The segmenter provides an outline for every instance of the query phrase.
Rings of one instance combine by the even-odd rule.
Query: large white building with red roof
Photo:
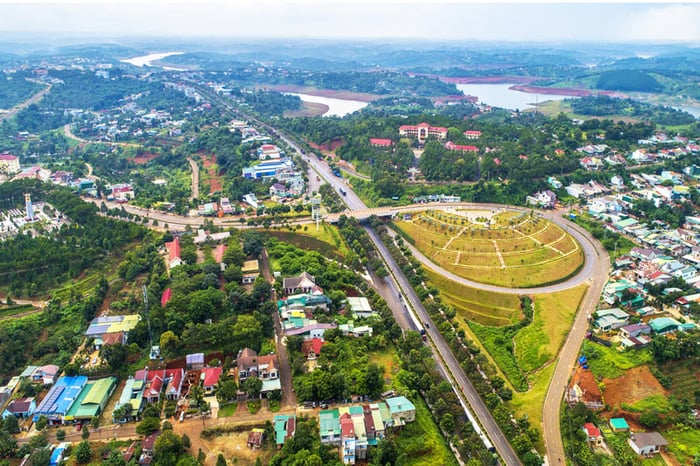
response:
[[[169,268],[171,269],[182,264],[180,243],[179,242],[179,238],[175,237],[173,241],[164,243],[169,254],[168,263]]]
[[[448,129],[444,127],[433,127],[424,122],[417,125],[402,125],[399,129],[399,134],[410,138],[417,139],[421,142],[425,142],[430,137],[440,140],[445,140],[447,137]]]
[[[477,152],[479,151],[478,147],[471,145],[462,145],[454,144],[453,142],[449,141],[443,146],[447,149],[455,151],[470,152]]]
[[[20,170],[19,157],[15,156],[8,153],[0,154],[0,173],[11,175],[19,172]]]

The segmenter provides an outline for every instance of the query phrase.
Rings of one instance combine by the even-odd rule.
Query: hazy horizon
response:
[[[189,41],[227,39],[249,40],[322,39],[333,41],[428,41],[434,43],[458,43],[463,41],[516,43],[571,44],[579,43],[662,44],[667,43],[700,44],[700,4],[638,3],[476,3],[459,1],[424,3],[393,1],[370,3],[366,0],[350,3],[317,0],[256,2],[249,0],[226,3],[208,1],[203,3],[154,1],[138,4],[133,0],[114,2],[68,2],[46,0],[36,3],[0,2],[0,37],[28,38],[35,36],[65,40],[152,40],[156,39]]]

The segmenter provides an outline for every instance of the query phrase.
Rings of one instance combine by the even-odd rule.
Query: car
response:
[[[324,401],[320,403],[319,407],[322,409],[327,409],[328,407],[328,403]]]

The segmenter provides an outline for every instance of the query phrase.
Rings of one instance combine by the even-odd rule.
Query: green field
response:
[[[700,390],[700,368],[691,361],[680,361],[660,366],[661,372],[673,381],[669,390],[675,396],[680,399],[690,396],[692,401],[692,395]]]
[[[680,427],[675,429],[663,432],[662,435],[669,441],[668,450],[681,464],[693,464],[693,459],[700,454],[700,430],[687,427]]]
[[[598,356],[594,357],[588,357],[589,368],[598,379],[606,378],[612,379],[623,376],[626,370],[652,362],[653,358],[649,350],[645,348],[639,350],[619,352],[614,348],[610,348],[588,341],[584,341],[582,352],[589,355],[591,350]]]
[[[410,242],[419,250],[438,265],[462,277],[483,283],[514,287],[531,287],[564,280],[579,270],[583,262],[583,254],[580,247],[573,238],[555,224],[542,219],[527,212],[502,212],[496,213],[477,211],[442,212],[429,210],[414,215],[411,220],[396,221],[395,225],[400,232],[410,238]]]
[[[396,464],[407,465],[443,465],[458,466],[455,458],[437,427],[427,406],[421,397],[411,398],[416,408],[416,422],[406,424],[401,430],[396,440],[397,449],[399,454]]]
[[[238,402],[234,402],[226,404],[220,406],[218,412],[218,417],[220,418],[225,417],[229,417],[234,415],[236,411],[238,406]]]

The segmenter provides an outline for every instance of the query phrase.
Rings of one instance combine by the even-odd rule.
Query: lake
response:
[[[166,52],[164,53],[152,53],[147,55],[120,60],[122,62],[131,64],[135,66],[141,67],[146,66],[156,66],[152,62],[160,60],[169,56],[180,55],[185,52]],[[164,69],[169,70],[181,71],[185,69],[182,69],[170,67],[163,67]]]
[[[346,115],[362,109],[368,105],[368,102],[359,101],[317,96],[297,93],[284,93],[288,95],[298,96],[304,102],[318,103],[327,105],[329,108],[327,112],[322,115],[324,116],[337,116],[342,117]]]
[[[478,97],[480,103],[496,107],[499,107],[513,110],[517,109],[522,110],[535,107],[535,103],[540,103],[552,100],[562,100],[571,96],[530,93],[509,89],[515,84],[456,84],[456,87],[465,94]]]

